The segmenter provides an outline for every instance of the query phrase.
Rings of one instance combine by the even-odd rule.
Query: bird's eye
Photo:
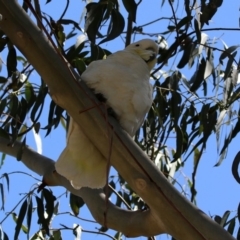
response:
[[[134,46],[138,46],[137,47],[141,45],[137,44]]]

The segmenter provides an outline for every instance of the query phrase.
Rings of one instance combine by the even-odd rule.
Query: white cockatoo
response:
[[[133,137],[142,124],[145,116],[152,104],[152,87],[149,82],[150,76],[150,72],[155,65],[158,52],[158,46],[153,40],[145,39],[129,45],[123,50],[112,54],[103,60],[93,61],[88,67],[82,75],[81,78],[89,88],[94,89],[95,94],[99,94],[103,95],[107,106],[113,110],[121,126],[129,135]],[[74,188],[78,189],[82,187],[101,188],[106,184],[107,172],[107,160],[84,134],[80,126],[70,117],[70,121],[67,138],[67,144],[60,156],[55,165],[57,172],[69,180]]]

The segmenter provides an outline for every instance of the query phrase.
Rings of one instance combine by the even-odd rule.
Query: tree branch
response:
[[[122,232],[127,236],[131,237],[140,236],[145,236],[156,235],[162,233],[154,217],[149,209],[145,211],[135,211],[125,210],[118,207],[109,202],[107,208],[107,214],[105,214],[106,210],[106,204],[105,195],[102,190],[96,190],[88,188],[83,188],[79,190],[74,189],[69,182],[69,181],[54,171],[55,167],[54,166],[55,162],[52,160],[44,156],[39,154],[27,146],[25,146],[22,157],[21,161],[31,170],[36,173],[44,176],[44,180],[48,185],[53,186],[62,186],[74,194],[81,197],[84,201],[88,207],[91,213],[98,222],[103,225],[104,224],[104,220],[108,222],[108,227]],[[15,142],[14,146],[9,146],[9,140],[4,138],[0,137],[0,151],[12,156],[15,157],[17,156],[19,150],[22,146],[20,142]],[[106,219],[104,219],[104,215],[106,215]]]
[[[51,92],[52,97],[57,104],[66,109],[76,122],[85,130],[85,134],[108,160],[109,132],[109,128],[114,131],[113,136],[112,153],[110,162],[127,182],[136,193],[140,195],[150,208],[152,217],[155,218],[155,223],[159,228],[159,232],[167,232],[176,239],[193,240],[207,239],[216,240],[222,240],[233,239],[233,237],[180,194],[167,180],[141,150],[124,131],[120,128],[118,123],[113,119],[108,116],[108,123],[104,115],[104,111],[97,107],[97,102],[92,94],[81,81],[79,82],[73,81],[80,78],[76,74],[70,70],[63,58],[50,44],[41,31],[14,0],[0,0],[0,14],[2,14],[2,21],[0,21],[0,28],[1,28],[35,68],[47,84]],[[114,224],[119,226],[119,218],[116,214],[114,219],[115,223],[106,222],[109,225]],[[100,209],[102,216],[94,216],[98,222],[104,218],[103,212]],[[46,181],[51,185],[53,180],[59,176],[55,174],[56,176]],[[99,199],[94,204],[97,209],[101,207]],[[89,189],[82,189],[82,193],[94,191]],[[93,106],[95,107],[88,111],[83,111]],[[149,236],[156,234],[156,232],[151,232]],[[140,221],[136,217],[133,221]],[[146,226],[150,227],[147,221]],[[71,187],[66,185],[67,188]]]

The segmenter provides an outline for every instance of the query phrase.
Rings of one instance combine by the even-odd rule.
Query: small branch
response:
[[[110,191],[113,191],[114,192],[116,196],[120,198],[121,200],[129,210],[132,210],[131,206],[127,203],[123,197],[110,185],[107,186],[112,190]]]
[[[88,188],[83,188],[79,190],[74,189],[66,179],[55,172],[54,169],[55,162],[48,158],[39,154],[27,146],[26,146],[23,153],[21,161],[31,170],[36,173],[44,176],[44,180],[48,186],[63,186],[69,191],[76,195],[81,197],[84,201],[97,222],[103,225],[104,223],[104,213],[106,209],[105,199],[105,195],[102,190],[95,190]],[[114,229],[121,232],[127,236],[131,237],[142,236],[147,236],[156,235],[164,232],[159,228],[154,216],[152,214],[151,210],[141,211],[131,211],[122,209],[117,207],[110,202],[108,202],[108,212],[106,218],[107,218],[108,228]],[[13,147],[8,146],[9,140],[0,137],[0,151],[12,156],[16,157],[21,146],[21,142],[15,142]]]
[[[132,18],[130,12],[128,15],[127,29],[126,38],[125,47],[129,45],[131,43],[132,29]]]
[[[69,6],[70,1],[68,0],[66,1],[66,5],[65,8],[62,14],[59,19],[59,20],[63,19],[63,18],[65,15]]]
[[[137,27],[141,28],[146,26],[151,25],[154,23],[155,23],[161,20],[169,20],[174,18],[172,17],[173,18],[165,17],[162,17],[158,18],[154,20],[139,26]]]
[[[240,31],[240,28],[207,28],[205,29],[201,29],[201,32],[212,31],[218,31],[222,30],[227,31]],[[191,36],[192,34],[196,34],[196,31],[193,31],[189,33],[188,32],[187,36]]]

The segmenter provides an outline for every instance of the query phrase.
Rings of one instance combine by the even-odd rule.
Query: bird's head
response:
[[[140,56],[147,64],[150,70],[153,68],[157,60],[157,56],[159,48],[158,47],[158,46],[153,40],[149,39],[144,39],[137,42],[131,44],[127,46],[125,50],[131,52]]]

